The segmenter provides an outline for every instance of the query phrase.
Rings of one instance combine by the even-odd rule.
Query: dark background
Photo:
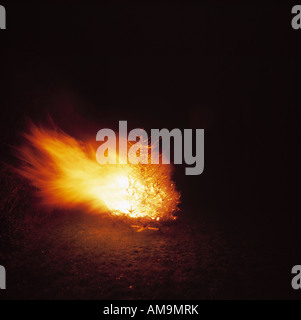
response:
[[[264,247],[280,247],[277,259],[283,268],[282,278],[275,281],[273,291],[279,280],[286,287],[288,294],[294,296],[290,284],[292,265],[300,264],[299,213],[292,205],[293,197],[289,190],[289,142],[297,132],[297,124],[290,126],[289,122],[299,104],[300,54],[299,47],[301,32],[291,28],[291,6],[272,3],[202,1],[197,5],[191,4],[129,5],[70,2],[16,3],[10,1],[5,4],[7,12],[7,30],[0,32],[0,58],[1,154],[4,161],[14,161],[10,146],[17,144],[26,125],[26,117],[36,120],[46,119],[48,113],[67,132],[80,138],[93,137],[102,127],[117,128],[119,120],[127,120],[129,128],[142,127],[148,130],[152,128],[205,128],[205,170],[201,176],[184,176],[184,165],[175,168],[175,179],[182,194],[182,209],[185,214],[195,217],[203,216],[229,230],[247,230],[250,243],[259,243]],[[283,253],[290,251],[290,258],[283,257]],[[289,127],[295,131],[289,134]]]

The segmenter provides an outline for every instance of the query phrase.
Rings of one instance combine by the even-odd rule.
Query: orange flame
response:
[[[49,207],[72,208],[84,205],[89,211],[98,213],[110,211],[114,215],[150,220],[161,221],[175,219],[173,213],[177,212],[180,199],[180,195],[171,179],[172,165],[153,164],[109,164],[101,165],[96,161],[94,148],[91,143],[84,143],[73,138],[57,128],[38,127],[32,124],[29,133],[25,133],[26,143],[18,149],[18,158],[22,160],[22,166],[16,170],[37,188],[43,203]]]

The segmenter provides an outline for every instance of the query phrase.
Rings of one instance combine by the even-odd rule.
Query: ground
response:
[[[254,243],[254,237],[249,244],[247,233],[218,227],[205,219],[181,215],[177,221],[162,226],[159,231],[147,230],[140,232],[134,231],[128,224],[105,215],[93,215],[80,212],[60,213],[58,212],[33,229],[26,231],[23,246],[17,250],[1,254],[7,270],[7,290],[1,292],[1,298],[8,299],[204,299],[257,298],[283,298],[290,290],[290,270],[283,270],[288,273],[287,288],[283,291],[279,282],[271,282],[282,270],[268,243],[263,245],[258,234],[258,243]]]

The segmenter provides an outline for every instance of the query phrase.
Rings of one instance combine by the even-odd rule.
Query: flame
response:
[[[29,132],[24,135],[26,140],[25,144],[18,148],[18,157],[23,163],[17,170],[20,174],[31,182],[37,189],[43,204],[55,208],[73,208],[84,205],[88,211],[98,213],[110,211],[114,215],[147,220],[161,221],[175,219],[173,214],[177,211],[180,200],[180,195],[171,179],[172,165],[153,164],[109,164],[101,165],[96,161],[95,150],[92,143],[84,143],[75,139],[56,127],[42,127],[31,124]]]

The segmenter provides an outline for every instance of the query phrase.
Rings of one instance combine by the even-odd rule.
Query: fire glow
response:
[[[70,209],[83,206],[90,212],[96,213],[111,212],[112,215],[129,217],[144,223],[148,221],[163,221],[175,219],[174,213],[178,210],[178,205],[180,201],[180,193],[176,190],[175,183],[171,180],[172,168],[171,164],[106,164],[100,165],[96,160],[96,150],[92,142],[85,143],[77,140],[56,127],[51,128],[38,126],[31,124],[29,132],[25,134],[26,143],[17,149],[19,158],[23,163],[17,170],[22,176],[29,180],[32,185],[36,187],[43,204],[49,207]]]

